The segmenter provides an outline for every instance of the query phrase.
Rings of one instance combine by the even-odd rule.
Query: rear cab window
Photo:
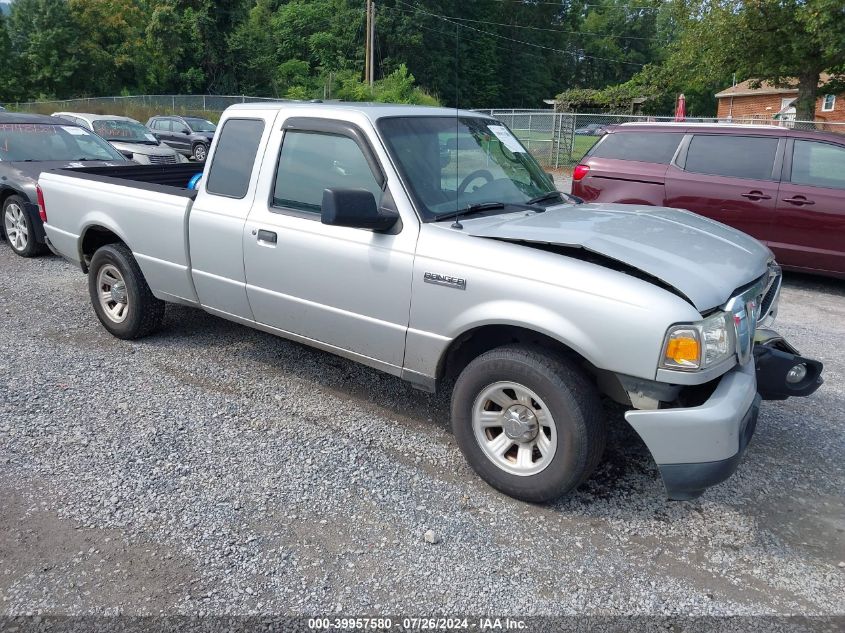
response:
[[[670,163],[680,143],[684,136],[684,132],[654,132],[632,131],[616,131],[607,134],[587,153],[587,157],[666,164]]]
[[[212,194],[240,199],[246,196],[264,129],[264,121],[259,119],[228,119],[223,126],[207,177],[206,191]]]
[[[776,136],[756,136],[717,134],[694,134],[690,141],[683,169],[688,172],[737,178],[760,180],[773,180],[773,170],[780,138]]]

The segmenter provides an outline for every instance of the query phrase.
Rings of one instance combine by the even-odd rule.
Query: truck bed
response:
[[[164,166],[156,165],[103,166],[43,171],[38,181],[45,201],[47,218],[45,230],[53,248],[65,257],[78,263],[85,270],[91,253],[86,250],[86,236],[90,234],[112,234],[131,249],[152,291],[159,298],[193,304],[197,301],[191,277],[187,245],[188,219],[197,191],[186,188],[190,178],[201,170],[201,164],[184,163]]]
[[[203,172],[205,163],[178,163],[167,165],[90,166],[73,169],[59,169],[51,171],[62,175],[100,182],[108,184],[114,184],[164,193],[183,196],[194,199],[196,195],[196,190],[188,189],[186,184],[195,174]]]

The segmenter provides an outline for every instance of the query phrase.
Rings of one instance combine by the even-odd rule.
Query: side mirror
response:
[[[190,135],[191,134],[190,130],[186,129],[184,129],[183,128],[182,133],[186,135]]]
[[[375,198],[370,191],[363,189],[347,189],[338,188],[324,190],[321,209],[321,220],[323,224],[355,228],[368,229],[375,231],[386,231],[395,225],[398,219],[398,215],[379,211]]]

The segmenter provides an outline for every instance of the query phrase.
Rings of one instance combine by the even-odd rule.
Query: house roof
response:
[[[797,79],[792,78],[787,81],[792,87],[777,87],[769,82],[763,81],[758,88],[752,88],[750,84],[756,80],[748,79],[722,91],[715,94],[716,98],[744,96],[750,96],[774,94],[798,94]],[[831,77],[826,73],[822,73],[820,77],[820,84],[825,84]]]

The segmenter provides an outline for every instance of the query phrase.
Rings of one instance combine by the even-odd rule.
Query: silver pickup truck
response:
[[[414,107],[285,103],[235,105],[224,113],[199,185],[191,190],[192,165],[87,168],[44,172],[39,183],[42,216],[51,248],[86,271],[93,308],[106,330],[125,340],[147,335],[160,326],[167,301],[198,307],[221,317],[359,361],[431,391],[452,381],[452,424],[456,440],[473,469],[492,486],[519,499],[542,503],[572,490],[587,478],[602,457],[606,428],[601,395],[628,406],[625,417],[654,456],[670,499],[691,499],[732,474],[755,428],[760,400],[809,395],[821,385],[821,363],[802,357],[768,326],[775,314],[782,275],[769,250],[752,237],[680,209],[585,203],[556,191],[553,182],[507,128],[494,119],[473,112]]]

